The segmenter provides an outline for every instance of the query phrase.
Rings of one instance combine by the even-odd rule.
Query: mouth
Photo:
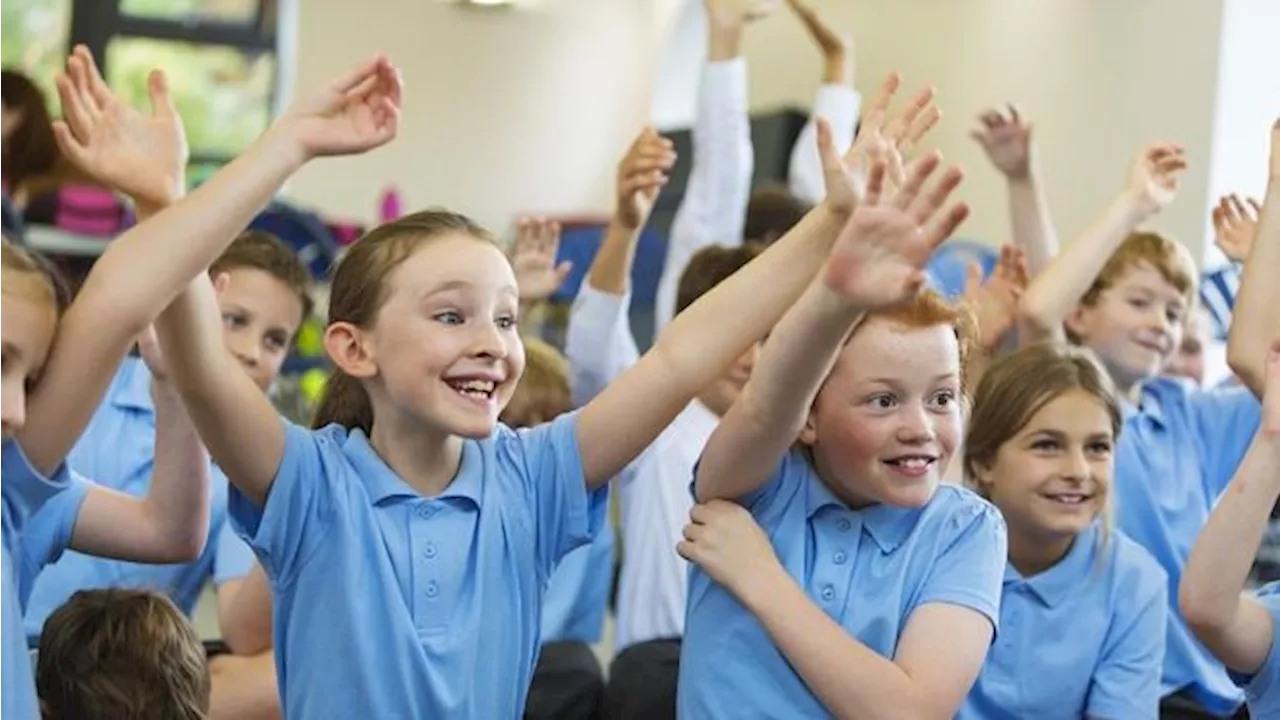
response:
[[[913,454],[900,456],[883,460],[883,463],[896,473],[911,478],[923,477],[935,467],[938,461],[938,456],[923,454]]]
[[[469,377],[471,378],[460,378],[446,379],[445,383],[456,393],[467,401],[482,407],[489,407],[496,401],[496,390],[502,381],[490,378]]]
[[[1160,356],[1166,355],[1168,351],[1161,343],[1143,339],[1139,339],[1134,341],[1136,345]]]
[[[1064,508],[1079,508],[1087,506],[1094,496],[1091,494],[1075,492],[1068,492],[1066,493],[1045,493],[1041,496],[1058,506]]]

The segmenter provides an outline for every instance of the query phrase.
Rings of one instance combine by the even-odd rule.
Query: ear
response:
[[[344,322],[334,322],[326,328],[323,339],[325,351],[337,368],[354,378],[368,378],[376,375],[377,369],[374,355],[368,345],[363,331],[352,323]]]
[[[1087,338],[1089,334],[1088,330],[1091,324],[1092,312],[1092,308],[1081,303],[1077,304],[1065,319],[1064,324],[1071,334],[1083,341]]]
[[[804,425],[799,435],[799,441],[807,446],[813,446],[816,442],[816,412],[815,407],[811,406]]]

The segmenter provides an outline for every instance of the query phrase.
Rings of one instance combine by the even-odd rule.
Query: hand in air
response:
[[[555,263],[560,243],[561,229],[560,223],[542,218],[524,218],[518,223],[516,240],[512,251],[511,262],[522,302],[538,302],[546,299],[558,290],[572,269],[572,263],[567,261]]]
[[[1180,187],[1180,175],[1188,166],[1181,146],[1174,144],[1165,144],[1149,147],[1135,160],[1131,168],[1127,189],[1130,195],[1144,214],[1153,215],[1161,211],[1173,201]]]
[[[852,40],[836,31],[812,6],[808,0],[786,0],[789,6],[805,27],[807,31],[826,58],[843,60],[851,54]]]
[[[295,103],[278,122],[300,146],[306,157],[358,154],[384,145],[396,136],[399,128],[403,84],[399,70],[384,56],[378,54],[347,74],[335,80],[324,90]]]
[[[740,27],[747,23],[760,20],[776,11],[781,5],[781,0],[706,0],[708,18],[712,25],[722,27]]]
[[[1252,249],[1257,232],[1257,225],[1262,209],[1261,205],[1254,198],[1247,199],[1248,207],[1235,193],[1221,198],[1212,212],[1212,222],[1215,233],[1215,244],[1233,262],[1242,263],[1247,259]]]
[[[615,221],[627,229],[636,230],[645,224],[661,189],[668,181],[667,173],[677,160],[672,141],[659,135],[652,128],[647,128],[640,133],[618,165],[616,183],[616,200]]]
[[[684,539],[677,544],[677,552],[687,560],[697,565],[710,577],[741,599],[744,592],[768,590],[767,585],[781,568],[770,540],[748,511],[737,503],[721,500],[713,500],[707,503],[694,505],[691,511],[690,521],[683,529]]]
[[[866,197],[869,172],[874,163],[883,163],[886,169],[887,192],[892,193],[905,182],[906,171],[904,158],[940,120],[942,112],[932,105],[933,91],[930,87],[921,91],[891,119],[885,121],[889,106],[900,85],[900,77],[894,72],[883,83],[876,98],[862,119],[857,136],[843,158],[833,145],[829,123],[821,117],[817,122],[819,150],[827,195],[825,201],[832,210],[843,213],[850,213]]]
[[[884,189],[885,168],[881,161],[873,165],[868,182],[866,201],[859,205],[836,241],[826,265],[824,279],[828,287],[846,298],[859,309],[870,310],[891,307],[911,301],[922,289],[926,280],[924,267],[935,249],[950,236],[968,215],[969,207],[961,202],[940,213],[942,207],[963,179],[962,170],[952,167],[926,192],[925,185],[941,164],[941,156],[935,151],[915,162],[902,188],[891,194]]]
[[[973,131],[970,136],[981,145],[993,165],[1010,180],[1027,178],[1030,174],[1031,138],[1032,126],[1022,119],[1016,107],[1009,105],[1007,115],[1000,110],[992,109],[982,114],[979,118],[982,127]]]
[[[55,79],[64,117],[53,123],[53,131],[60,150],[76,166],[98,182],[130,196],[140,204],[167,205],[183,193],[188,152],[182,121],[176,112],[164,73],[154,69],[148,78],[151,112],[145,115],[120,100],[106,85],[92,56],[84,46],[77,46],[67,60],[65,72]]]
[[[981,267],[976,261],[968,264],[964,300],[975,317],[977,325],[978,343],[983,350],[993,350],[1002,343],[1016,323],[1018,303],[1029,282],[1025,251],[1018,246],[1006,245],[1001,248],[999,260],[989,277],[984,282]]]

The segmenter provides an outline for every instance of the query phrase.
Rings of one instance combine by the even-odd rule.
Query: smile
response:
[[[1056,494],[1045,494],[1044,497],[1054,503],[1069,507],[1080,506],[1092,499],[1092,495],[1080,493],[1058,493]]]
[[[445,381],[453,390],[463,397],[473,402],[487,405],[492,401],[497,384],[493,381],[472,379],[470,380],[463,380]]]
[[[883,462],[897,473],[915,478],[923,476],[936,465],[938,458],[934,456],[922,455],[908,455],[886,460]]]

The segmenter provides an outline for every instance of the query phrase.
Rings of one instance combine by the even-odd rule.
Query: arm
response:
[[[269,650],[273,647],[272,628],[272,600],[270,584],[261,565],[255,563],[249,574],[240,579],[224,581],[217,587],[217,609],[219,625],[224,640],[233,653],[240,656],[253,655]]]
[[[91,487],[78,513],[69,546],[74,550],[95,556],[150,563],[176,563],[193,561],[203,552],[209,527],[209,478],[208,457],[177,392],[158,375],[152,387],[156,410],[156,453],[149,493],[140,499],[96,485]]]
[[[1007,178],[1013,239],[1026,252],[1029,269],[1033,275],[1041,272],[1057,254],[1059,246],[1056,231],[1050,217],[1031,137],[1032,125],[1022,121],[1016,108],[1011,105],[1009,117],[994,109],[983,114],[980,118],[983,127],[970,134],[982,146],[992,163]]]
[[[698,466],[695,488],[698,500],[742,498],[760,487],[774,470],[780,458],[799,435],[816,394],[858,317],[863,313],[909,300],[924,286],[923,267],[936,246],[946,239],[968,212],[963,204],[944,215],[926,234],[917,223],[927,223],[961,181],[961,172],[953,169],[929,194],[922,196],[914,218],[895,208],[912,207],[926,180],[940,164],[936,154],[915,165],[912,175],[896,198],[880,207],[864,206],[856,210],[824,269],[769,336],[747,386],[709,438]],[[873,173],[869,201],[879,195],[883,171]]]
[[[211,686],[209,717],[213,720],[274,720],[282,716],[276,678],[274,656],[272,650],[253,656],[221,655],[211,659],[209,663]]]
[[[1272,346],[1268,364],[1262,424],[1235,477],[1219,501],[1193,549],[1181,581],[1179,596],[1180,609],[1199,640],[1232,670],[1244,673],[1256,672],[1270,652],[1273,629],[1271,617],[1256,600],[1241,594],[1273,508],[1280,497],[1280,346],[1279,342]]]
[[[1256,395],[1261,396],[1265,374],[1267,348],[1280,330],[1280,286],[1271,275],[1280,265],[1280,120],[1273,126],[1269,181],[1255,239],[1245,267],[1228,337],[1228,363],[1231,369]]]
[[[1129,234],[1174,199],[1179,185],[1177,174],[1187,167],[1180,147],[1171,144],[1149,148],[1134,163],[1127,185],[1097,221],[1062,251],[1048,267],[1035,276],[1023,297],[1020,309],[1020,323],[1024,331],[1022,342],[1029,343],[1048,338],[1061,338],[1063,323],[1088,290],[1111,256]]]
[[[816,149],[817,117],[825,118],[831,126],[835,146],[839,152],[845,152],[853,140],[859,111],[860,97],[855,88],[854,53],[852,41],[842,36],[826,23],[810,5],[802,0],[789,0],[789,4],[823,55],[822,86],[818,89],[810,118],[799,135],[793,148],[789,165],[789,185],[792,193],[811,205],[820,202],[824,193],[822,163]]]
[[[697,114],[692,132],[692,165],[683,197],[670,230],[667,253],[655,300],[655,337],[673,318],[679,281],[689,259],[703,247],[713,244],[737,245],[742,239],[754,160],[747,103],[746,61],[740,55],[741,36],[751,16],[728,0],[708,0],[709,30],[709,57],[699,90]]]

